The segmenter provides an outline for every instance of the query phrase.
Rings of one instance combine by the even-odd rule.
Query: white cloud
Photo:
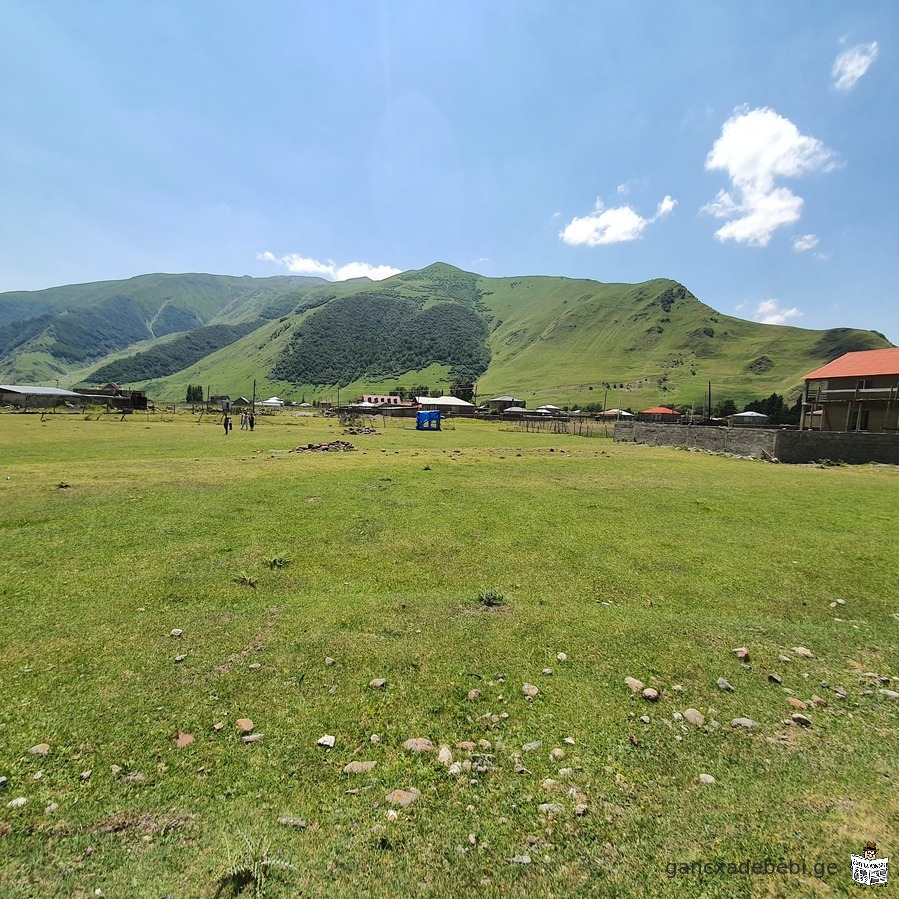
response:
[[[797,252],[805,252],[815,248],[818,244],[819,240],[817,236],[813,234],[807,234],[794,238],[792,245],[793,250]]]
[[[878,57],[879,49],[878,45],[875,40],[869,44],[861,44],[851,48],[839,54],[836,59],[832,71],[832,76],[834,80],[834,86],[837,90],[850,91]]]
[[[598,198],[593,212],[586,216],[573,218],[559,234],[560,238],[569,245],[600,246],[639,239],[648,225],[671,212],[676,205],[676,200],[666,195],[651,218],[643,218],[629,206],[623,206],[606,209]]]
[[[736,111],[727,121],[706,160],[706,170],[724,170],[731,179],[733,192],[721,190],[714,200],[701,209],[714,217],[731,219],[714,233],[719,241],[731,240],[755,246],[766,246],[777,228],[792,224],[799,220],[804,200],[785,187],[774,187],[777,177],[797,177],[819,171],[830,171],[835,165],[833,154],[820,140],[801,134],[792,122],[768,108],[748,110],[744,107]]]
[[[323,277],[327,279],[341,281],[356,278],[366,277],[372,280],[382,280],[396,274],[400,273],[400,269],[385,265],[376,266],[362,262],[352,262],[339,266],[332,260],[324,262],[294,253],[279,257],[268,251],[257,254],[257,259],[274,263],[283,267],[293,274]]]
[[[779,325],[784,324],[790,319],[801,317],[802,313],[797,307],[785,308],[779,305],[776,300],[771,299],[760,302],[755,314],[755,321],[762,323]]]

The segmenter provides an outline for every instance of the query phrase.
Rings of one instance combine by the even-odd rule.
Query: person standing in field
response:
[[[255,415],[253,412],[249,412],[248,419],[249,429],[251,432],[254,430],[255,422]]]
[[[244,410],[241,414],[241,422],[240,429],[244,430],[248,428],[248,413]]]
[[[228,435],[231,429],[232,424],[232,420],[230,416],[226,413],[223,418],[223,425],[226,437]]]

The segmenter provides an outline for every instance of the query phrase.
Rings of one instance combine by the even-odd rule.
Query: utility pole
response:
[[[710,420],[712,416],[712,383],[710,380],[708,383],[708,416]]]

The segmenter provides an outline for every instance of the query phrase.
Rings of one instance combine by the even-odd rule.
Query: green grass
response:
[[[896,469],[885,467],[793,467],[459,422],[455,430],[420,434],[395,421],[378,435],[354,437],[355,454],[286,453],[293,446],[341,437],[338,424],[280,414],[226,438],[215,421],[165,417],[0,416],[0,603],[0,775],[9,778],[0,803],[0,896],[214,896],[233,871],[266,870],[268,895],[703,896],[850,896],[849,857],[873,838],[887,855],[899,844],[895,762],[899,709],[858,672],[899,675],[895,589]],[[667,862],[762,860],[767,857],[837,864],[834,875],[666,877]],[[432,756],[411,756],[401,743],[419,735],[454,748],[459,740],[490,740],[494,770],[454,776]],[[819,693],[829,705],[808,711],[812,729],[783,726],[791,711],[769,672],[803,700]],[[416,787],[418,803],[388,819],[387,793]],[[693,705],[722,727],[685,728],[672,717]],[[658,705],[633,696],[622,681],[628,674],[660,689]],[[249,716],[264,740],[244,746],[234,724]],[[817,658],[780,663],[778,656],[801,644]],[[369,775],[342,774],[352,759],[378,762]],[[759,722],[751,733],[730,729],[737,715]],[[731,650],[748,646],[753,669],[743,669]],[[279,826],[283,814],[306,819],[305,829]],[[175,732],[193,733],[195,743],[177,750]],[[337,738],[330,752],[315,745],[325,732]],[[699,773],[713,774],[717,786],[696,787]],[[51,745],[46,758],[27,753],[41,741]],[[521,692],[525,682],[541,689],[532,703]],[[716,689],[719,675],[734,684],[733,694]],[[539,812],[546,801],[562,806],[555,816]],[[29,804],[13,811],[5,803],[21,795]],[[293,866],[261,868],[264,857]],[[849,692],[842,701],[822,681]],[[515,774],[515,752],[529,773]],[[138,770],[145,783],[123,781]],[[508,861],[527,853],[530,866]]]

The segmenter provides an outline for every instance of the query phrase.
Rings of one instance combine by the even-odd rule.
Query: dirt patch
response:
[[[190,827],[196,818],[193,814],[182,815],[171,814],[161,815],[142,814],[122,811],[118,812],[95,825],[91,828],[92,832],[105,834],[116,833],[134,833],[140,835],[162,836]]]

